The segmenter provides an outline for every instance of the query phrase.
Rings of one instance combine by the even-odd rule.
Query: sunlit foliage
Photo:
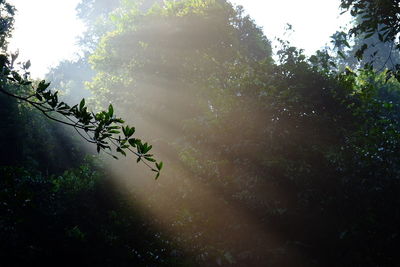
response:
[[[397,108],[398,85],[391,79],[389,84],[371,72],[356,73],[348,68],[341,73],[335,58],[325,57],[323,52],[309,60],[297,49],[285,43],[279,52],[280,62],[272,63],[269,43],[252,21],[225,1],[181,1],[155,7],[145,14],[126,6],[114,14],[115,31],[108,33],[102,38],[96,51],[90,59],[97,73],[90,86],[99,105],[112,98],[124,114],[135,114],[134,120],[152,136],[166,142],[170,165],[177,166],[167,174],[182,196],[163,204],[164,209],[174,210],[179,219],[170,218],[183,246],[193,253],[197,252],[200,264],[263,264],[290,265],[334,262],[343,266],[352,257],[344,252],[358,246],[364,254],[373,246],[377,252],[371,259],[353,258],[357,263],[370,264],[381,259],[382,249],[373,245],[355,230],[365,216],[382,214],[375,199],[384,196],[369,194],[370,190],[384,184],[378,177],[398,177],[398,121],[391,111]],[[212,190],[222,202],[211,201],[214,208],[189,204],[202,201],[206,194],[198,188],[189,186],[191,179]],[[371,222],[363,225],[363,232],[373,230],[378,224]],[[393,224],[388,221],[387,230],[383,235],[394,234]],[[231,209],[244,209],[241,220]],[[337,224],[340,211],[347,215]],[[386,193],[385,198],[394,200],[394,195]],[[391,179],[390,184],[394,189],[399,187]],[[354,205],[342,206],[346,201],[351,201]],[[357,206],[357,217],[351,216]]]
[[[21,251],[39,262],[46,253],[65,257],[72,255],[67,263],[112,266],[353,266],[395,266],[397,262],[398,226],[400,222],[399,204],[400,178],[400,84],[385,67],[368,66],[365,52],[355,60],[348,57],[362,47],[362,38],[352,44],[345,33],[335,33],[332,47],[307,58],[300,49],[282,39],[274,62],[270,42],[253,20],[241,9],[224,0],[140,1],[113,1],[109,9],[103,0],[85,0],[80,6],[80,16],[90,24],[84,55],[80,62],[62,65],[52,73],[61,87],[65,65],[71,74],[81,66],[94,68],[86,78],[80,75],[77,84],[85,84],[91,92],[90,102],[110,113],[110,101],[115,103],[112,109],[137,127],[139,134],[155,145],[155,153],[166,161],[163,178],[155,182],[127,161],[115,161],[104,169],[88,164],[47,176],[21,168],[9,167],[1,169],[7,178],[3,180],[0,203],[17,203],[11,208],[0,209],[4,214],[1,234],[9,240],[19,233],[27,233],[30,224],[54,234],[56,242],[66,244],[61,248],[53,247],[54,240],[47,235],[28,235],[18,238],[15,246],[5,246],[8,255]],[[11,117],[7,115],[8,134],[18,128]],[[3,101],[11,111],[19,111],[15,102]],[[389,53],[385,44],[376,46],[384,55]],[[45,188],[30,180],[41,181],[46,177]],[[78,91],[80,86],[64,86]],[[32,183],[40,194],[30,190]],[[19,136],[12,141],[18,143]]]

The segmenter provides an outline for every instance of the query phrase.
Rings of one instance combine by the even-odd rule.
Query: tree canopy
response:
[[[49,265],[58,259],[62,265],[131,266],[336,266],[397,266],[400,172],[400,85],[394,74],[398,55],[397,40],[381,36],[384,22],[396,31],[395,25],[378,17],[375,26],[374,17],[362,18],[365,14],[390,1],[342,1],[342,8],[350,10],[355,18],[354,39],[350,41],[346,32],[337,32],[330,47],[309,56],[282,39],[274,55],[271,42],[243,8],[225,0],[139,1],[83,0],[78,7],[79,15],[89,27],[80,43],[85,54],[77,61],[63,61],[46,76],[54,81],[53,87],[44,81],[32,81],[29,77],[29,62],[16,71],[14,55],[3,55],[0,103],[0,145],[9,149],[14,146],[17,152],[1,156],[0,205],[0,240],[0,255],[6,266],[33,264]],[[108,151],[110,143],[116,142],[115,152],[123,155],[131,149],[138,159],[152,163],[158,175],[163,163],[154,163],[149,151],[152,147],[132,135],[141,135],[154,145],[154,154],[166,160],[162,178],[155,182],[127,161],[101,161],[86,153],[70,132],[49,120],[45,116],[65,122],[96,147]],[[120,114],[126,121],[127,125],[114,114]],[[88,105],[99,111],[90,113]],[[389,56],[395,64],[387,64]]]
[[[358,42],[360,43],[355,51],[355,55],[359,60],[364,59],[369,65],[376,66],[381,63],[377,70],[381,71],[388,67],[387,77],[395,76],[399,80],[400,66],[398,60],[398,54],[400,50],[400,38],[399,40],[400,23],[399,16],[400,12],[399,1],[395,0],[372,1],[370,0],[364,1],[354,0],[342,0],[340,6],[344,11],[349,11],[351,15],[355,18],[355,22],[349,31],[349,35],[363,40]]]

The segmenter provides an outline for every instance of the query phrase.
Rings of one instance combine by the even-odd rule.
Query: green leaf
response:
[[[113,107],[110,103],[108,111],[108,114],[111,118],[113,116],[114,112],[114,111]]]
[[[146,157],[146,155],[144,158],[149,161],[152,162],[156,162],[156,160],[150,157]]]
[[[85,104],[85,99],[83,98],[80,103],[79,108],[81,110],[84,108]]]
[[[3,66],[7,64],[5,63],[9,63],[8,58],[6,55],[2,54],[0,56],[0,67],[4,67]]]
[[[122,155],[126,156],[126,152],[119,147],[117,148],[117,152],[121,153]]]
[[[158,169],[160,172],[163,166],[163,162],[162,161],[158,163],[156,163],[157,170]]]
[[[126,138],[127,138],[131,137],[134,133],[135,132],[135,128],[134,127],[130,128],[129,126],[125,126],[127,127],[123,128],[123,132]]]
[[[133,128],[130,128],[129,132],[128,136],[129,134],[129,137],[133,135],[135,132],[135,127],[131,127]]]
[[[45,91],[50,85],[50,83],[46,83],[45,80],[41,80],[43,81],[40,81],[37,88],[37,92],[41,93]]]
[[[22,78],[21,77],[17,72],[13,71],[12,70],[12,75],[15,80],[19,82],[21,82]]]
[[[393,104],[391,103],[385,102],[383,105],[384,108],[389,109],[393,108]]]
[[[145,143],[141,148],[142,153],[145,154],[151,150],[152,146],[150,146],[152,145],[148,146],[148,143]]]
[[[135,147],[137,143],[138,140],[134,138],[132,138],[128,140],[129,144],[133,147]]]

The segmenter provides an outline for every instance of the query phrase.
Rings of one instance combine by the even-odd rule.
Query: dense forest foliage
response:
[[[7,56],[7,40],[12,36],[15,8],[4,0],[0,0],[1,83],[0,88],[0,247],[0,266],[335,266],[397,266],[400,262],[397,250],[400,239],[400,102],[398,26],[398,1],[341,1],[343,11],[349,10],[354,18],[353,27],[349,32],[332,32],[332,46],[309,57],[283,39],[277,52],[273,52],[270,40],[241,7],[224,0],[191,0],[169,1],[147,0],[82,0],[77,7],[77,15],[88,27],[80,42],[82,57],[76,61],[63,61],[46,75],[49,85],[29,79],[29,63],[22,64],[22,74],[15,74],[12,66],[15,55]],[[38,102],[50,105],[56,100],[61,106],[49,111],[73,115],[86,131],[89,116],[104,128],[86,141],[70,126],[47,118]],[[144,165],[136,164],[137,158],[153,163],[148,144],[131,137],[135,128],[112,128],[111,123],[124,123],[114,113],[136,128],[136,135],[152,143],[155,157],[165,162],[160,178],[155,181],[153,173]],[[102,152],[98,155],[96,149],[107,151],[107,144],[100,141],[120,129],[126,137],[115,139],[117,161]],[[16,96],[33,93],[38,101],[32,103]],[[157,162],[155,170],[158,174],[163,164]],[[55,91],[59,91],[61,100],[55,99]]]

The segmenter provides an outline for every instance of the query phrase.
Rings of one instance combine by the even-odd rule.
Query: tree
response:
[[[141,12],[130,6],[122,6],[114,16],[115,30],[103,36],[96,51],[90,59],[97,74],[89,86],[100,106],[107,105],[107,99],[116,102],[124,116],[129,117],[133,114],[136,125],[149,136],[153,137],[167,157],[169,162],[168,177],[164,182],[163,190],[146,197],[152,206],[168,212],[168,218],[164,218],[165,223],[173,226],[171,230],[178,233],[173,240],[198,258],[203,257],[199,251],[204,251],[204,261],[198,259],[201,264],[215,264],[215,259],[220,258],[226,263],[234,260],[229,256],[241,253],[235,247],[245,248],[256,235],[250,235],[242,244],[236,244],[228,238],[224,241],[225,229],[233,229],[237,220],[232,215],[228,204],[232,199],[230,184],[224,178],[233,173],[223,161],[227,161],[225,151],[234,150],[239,152],[242,144],[249,140],[247,133],[254,129],[254,117],[247,121],[259,105],[249,103],[258,96],[258,86],[251,81],[255,78],[263,85],[258,75],[264,72],[272,62],[270,42],[240,7],[235,7],[226,1],[170,1],[161,6],[155,6],[147,12]],[[191,183],[192,179],[207,187],[216,188],[218,197],[224,198],[227,202],[212,203],[215,207],[206,211],[193,207],[190,203],[202,203],[207,196]],[[246,225],[239,229],[247,232],[252,225]],[[219,220],[226,215],[230,217],[225,222]],[[139,194],[145,189],[141,188],[133,190]],[[244,185],[247,176],[240,178]],[[234,230],[234,236],[239,235],[239,231]],[[204,231],[208,224],[211,231]],[[245,127],[252,125],[248,132]],[[246,149],[243,154],[249,155]],[[168,194],[168,202],[164,197]]]
[[[135,122],[161,142],[169,161],[168,179],[156,193],[148,197],[149,206],[157,207],[168,227],[174,234],[176,242],[196,256],[199,265],[234,264],[245,266],[349,266],[353,265],[374,266],[380,263],[390,263],[395,241],[391,237],[400,218],[388,208],[382,208],[379,203],[397,203],[395,195],[399,188],[397,180],[399,158],[395,151],[399,149],[399,119],[391,113],[392,108],[397,110],[398,85],[391,79],[385,87],[381,76],[364,69],[357,74],[348,68],[341,72],[333,66],[335,61],[321,53],[309,59],[297,48],[285,44],[279,52],[280,61],[272,62],[269,42],[252,20],[226,1],[206,1],[172,1],[143,13],[130,6],[122,6],[114,16],[115,30],[104,35],[90,60],[98,74],[89,85],[99,105],[105,107],[109,98],[116,102],[126,116],[135,114]],[[383,221],[390,213],[394,216],[394,221]],[[374,233],[375,243],[367,233]],[[148,125],[149,118],[157,122]]]
[[[398,39],[398,34],[400,31],[400,18],[399,20],[400,9],[398,0],[384,0],[380,1],[368,0],[341,0],[341,8],[346,11],[350,11],[351,15],[356,18],[354,26],[349,30],[349,35],[364,39],[364,42],[358,48],[355,53],[356,57],[360,60],[365,54],[371,56],[371,53],[366,54],[365,52],[371,50],[371,46],[373,47],[379,42],[371,42],[372,38],[377,38],[380,43],[387,47],[377,47],[377,49],[372,48],[374,51],[371,58],[369,61],[373,65],[377,55],[382,58],[385,57],[380,70],[383,70],[391,62],[387,75],[388,79],[393,76],[400,80],[400,66],[393,57],[392,54],[394,53],[398,54],[400,50],[400,39]]]
[[[365,38],[371,37],[374,33],[378,33],[380,41],[386,42],[387,41],[396,41],[396,48],[399,49],[397,35],[400,30],[400,22],[398,14],[400,13],[399,0],[384,0],[380,1],[368,0],[341,0],[341,8],[350,12],[353,17],[360,16],[362,19],[357,21],[355,26],[350,31],[350,33],[355,35],[366,34]]]
[[[261,30],[241,9],[223,0],[186,0],[166,2],[149,9],[140,9],[135,1],[125,1],[109,16],[107,30],[88,43],[94,48],[90,60],[95,72],[94,79],[88,85],[99,108],[105,109],[104,118],[115,113],[109,101],[116,103],[120,113],[135,122],[148,138],[154,139],[169,162],[168,177],[155,186],[151,183],[126,183],[127,203],[140,197],[152,223],[172,234],[163,240],[165,244],[176,244],[178,250],[166,252],[163,245],[151,251],[144,265],[169,265],[163,260],[190,257],[189,265],[290,266],[392,266],[396,264],[399,222],[400,160],[400,104],[399,83],[367,68],[337,68],[335,59],[322,50],[309,59],[298,49],[283,41],[276,63],[272,60],[270,43]],[[36,209],[47,214],[41,229],[56,228],[60,240],[67,240],[70,248],[84,248],[91,252],[106,251],[96,262],[108,259],[107,255],[128,255],[128,260],[142,258],[132,240],[139,237],[139,248],[143,244],[148,247],[147,235],[140,235],[149,228],[139,223],[135,224],[116,207],[95,209],[89,203],[98,203],[91,190],[94,176],[84,167],[51,179],[47,191],[37,184],[13,179],[14,168],[3,181],[8,191],[0,195],[2,202],[10,203],[17,196],[20,207],[4,210],[3,222],[12,215],[34,210],[24,196],[31,194],[31,185],[45,191],[49,197]],[[32,104],[51,109],[55,96],[48,88],[42,93],[38,88],[47,86],[46,82],[21,85],[27,79],[11,74],[8,83],[15,86],[7,92],[32,92]],[[65,112],[86,114],[84,104],[66,108]],[[14,219],[29,230],[30,223],[17,215]],[[66,212],[55,215],[53,206],[58,203]],[[88,219],[75,211],[76,207],[92,215]],[[116,170],[130,174],[130,165]],[[16,194],[7,188],[18,188],[23,194]],[[14,227],[10,232],[6,240],[12,240]],[[88,7],[96,7],[96,2],[90,0]],[[92,237],[97,242],[87,242],[86,236]],[[88,64],[85,57],[79,64]],[[54,216],[62,223],[53,223]],[[54,192],[58,202],[53,201]],[[158,238],[158,233],[149,235]],[[43,99],[38,101],[36,93]]]
[[[15,8],[11,5],[5,0],[1,0],[0,3],[0,47],[3,52],[7,47],[7,39],[11,36],[14,20]]]
[[[356,69],[370,67],[379,72],[385,71],[388,69],[394,69],[400,62],[400,50],[393,49],[393,41],[383,42],[379,41],[379,34],[375,33],[370,37],[365,39],[366,34],[355,36],[351,41],[353,42],[352,46],[349,45],[347,35],[345,32],[336,32],[332,37],[332,42],[334,46],[333,51],[338,55],[336,61],[342,70],[344,70],[346,66],[354,70]]]
[[[89,87],[94,94],[98,104],[104,107],[109,99],[117,101],[121,110],[128,114],[138,114],[137,122],[147,116],[157,116],[157,114],[171,114],[170,127],[179,132],[181,121],[192,118],[212,105],[212,100],[202,98],[209,93],[213,94],[224,93],[223,89],[234,83],[237,76],[227,77],[229,68],[237,68],[235,75],[239,75],[242,64],[247,65],[260,60],[271,61],[271,50],[269,42],[263,35],[261,29],[257,28],[249,17],[243,16],[243,10],[234,8],[225,1],[201,1],[197,4],[193,1],[168,2],[164,7],[156,6],[144,15],[137,12],[135,7],[126,6],[113,15],[116,30],[104,35],[95,53],[89,58],[97,73]],[[195,95],[202,101],[195,104],[192,100]],[[179,99],[180,105],[173,105]],[[176,15],[179,9],[183,14]],[[148,131],[155,134],[156,129]],[[206,18],[203,11],[210,15]]]

